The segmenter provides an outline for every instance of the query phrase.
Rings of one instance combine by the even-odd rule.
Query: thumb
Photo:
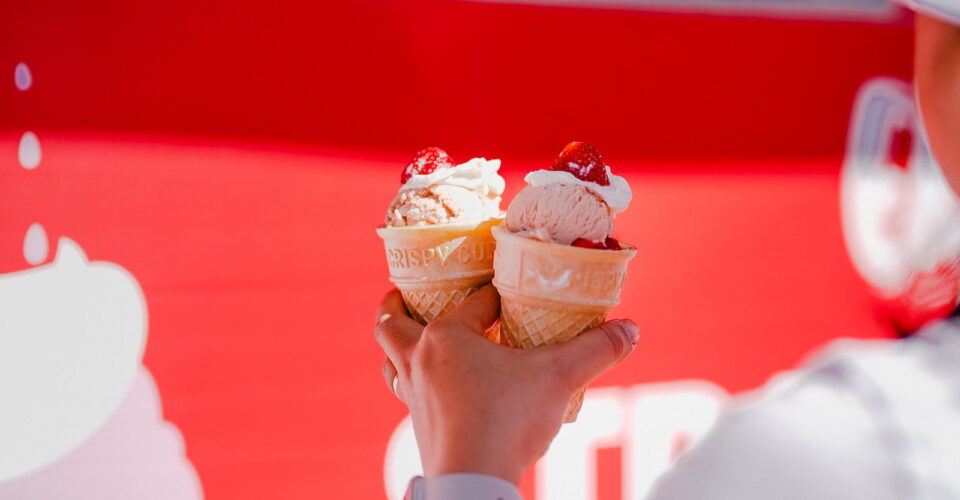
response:
[[[633,351],[639,335],[637,325],[631,320],[612,320],[585,332],[565,343],[556,345],[553,353],[554,361],[568,377],[568,381],[577,387],[584,385],[623,359]]]

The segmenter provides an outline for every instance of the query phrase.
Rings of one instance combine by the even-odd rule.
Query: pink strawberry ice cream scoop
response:
[[[478,223],[488,219],[502,217],[500,202],[504,187],[504,180],[498,173],[500,161],[475,158],[463,164],[455,165],[449,156],[441,149],[433,147],[419,151],[402,172],[400,190],[389,206],[384,221],[385,225],[391,227],[420,226],[457,223]]]
[[[547,242],[591,248],[620,249],[619,243],[612,238],[615,214],[626,209],[632,196],[629,186],[623,178],[612,174],[609,167],[605,166],[599,152],[590,145],[579,142],[571,142],[561,153],[551,170],[540,170],[529,173],[524,180],[529,184],[514,199],[507,210],[505,224],[508,230],[519,235]]]
[[[596,193],[581,185],[553,183],[541,186],[529,186],[521,191],[513,200],[507,212],[505,223],[508,231],[540,240],[568,245],[581,238],[594,242],[602,242],[612,236],[614,215],[607,205]]]

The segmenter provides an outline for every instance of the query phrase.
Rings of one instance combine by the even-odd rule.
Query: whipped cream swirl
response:
[[[476,192],[484,196],[491,194],[502,195],[505,185],[504,179],[497,173],[501,163],[499,159],[489,160],[482,158],[474,158],[466,162],[451,168],[439,168],[428,174],[414,174],[402,185],[401,190],[425,188],[436,185],[448,185],[462,187]]]
[[[478,220],[503,216],[500,206],[501,199],[505,186],[505,180],[498,173],[501,163],[499,159],[488,160],[484,158],[474,158],[466,162],[450,168],[439,168],[428,174],[414,174],[401,187],[401,191],[413,189],[424,189],[434,186],[452,186],[461,188],[474,192],[479,198],[482,205],[482,214],[478,214]]]

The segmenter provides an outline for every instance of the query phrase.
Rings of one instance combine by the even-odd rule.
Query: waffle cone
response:
[[[602,323],[608,311],[618,303],[626,274],[628,262],[636,255],[636,249],[625,244],[620,251],[589,249],[544,242],[516,235],[503,228],[496,227],[491,231],[496,240],[494,284],[501,295],[501,344],[517,348],[530,348],[568,341],[585,331]],[[575,422],[583,401],[584,389],[580,389],[569,401],[563,422]]]
[[[424,325],[450,312],[472,292],[490,282],[493,275],[493,256],[496,243],[491,234],[491,228],[500,223],[500,219],[491,219],[478,224],[447,224],[431,226],[399,227],[379,227],[377,232],[384,242],[390,274],[390,279],[400,291],[411,316]]]

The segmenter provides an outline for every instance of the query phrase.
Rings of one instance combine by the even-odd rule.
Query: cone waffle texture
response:
[[[404,301],[412,317],[422,324],[426,324],[435,319],[445,315],[452,311],[471,293],[485,283],[481,283],[477,286],[470,286],[466,288],[455,286],[446,289],[442,288],[418,290],[401,290]]]
[[[492,233],[496,240],[495,267],[496,273],[493,282],[501,296],[501,343],[516,348],[529,348],[568,341],[581,333],[602,323],[608,311],[618,303],[629,260],[635,256],[637,250],[625,244],[620,251],[589,249],[543,242],[515,235],[497,226]],[[583,401],[583,388],[570,399],[563,421],[574,422]]]
[[[500,219],[493,219],[477,224],[447,224],[431,226],[399,227],[380,227],[377,232],[384,242],[391,280],[401,292],[408,309],[413,317],[423,325],[450,312],[472,292],[490,282],[493,274],[493,256],[496,243],[491,234],[491,228],[500,223]]]

